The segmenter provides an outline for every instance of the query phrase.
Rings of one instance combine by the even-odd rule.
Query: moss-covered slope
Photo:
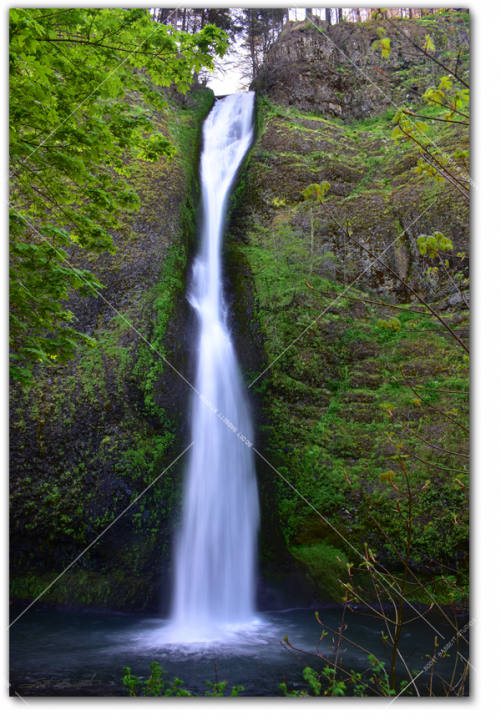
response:
[[[341,601],[342,589],[337,579],[346,578],[346,558],[358,564],[366,542],[386,565],[398,573],[402,533],[387,479],[403,473],[397,456],[403,454],[413,487],[428,485],[415,505],[415,540],[412,563],[416,572],[436,572],[442,563],[456,568],[468,562],[468,504],[468,367],[464,349],[394,276],[390,275],[347,238],[344,228],[388,263],[393,270],[437,309],[462,341],[467,344],[469,313],[443,267],[420,254],[416,241],[420,234],[439,230],[453,241],[454,252],[468,252],[468,206],[450,186],[424,179],[413,172],[418,155],[410,145],[396,146],[390,139],[393,112],[349,125],[271,103],[266,96],[259,97],[258,138],[236,190],[230,238],[226,253],[229,269],[239,266],[230,291],[242,365],[246,370],[259,427],[257,447],[278,472],[259,462],[261,481],[288,553],[274,555],[277,531],[261,534],[261,568],[266,581],[287,597],[289,576],[303,572],[305,596],[318,601]],[[467,135],[438,122],[432,138],[443,147],[467,147]],[[331,187],[323,204],[304,198],[301,191],[326,179]],[[446,581],[440,580],[434,590],[441,599],[451,600]],[[263,356],[260,364],[250,349],[260,347]],[[377,522],[389,533],[393,548]],[[360,498],[373,519],[361,508]]]

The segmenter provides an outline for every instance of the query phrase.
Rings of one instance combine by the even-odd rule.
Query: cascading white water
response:
[[[253,452],[249,446],[252,441],[252,425],[233,347],[226,324],[226,315],[221,286],[221,245],[227,197],[239,167],[252,141],[254,92],[228,96],[217,102],[204,124],[201,168],[203,211],[202,248],[194,264],[192,289],[189,300],[197,312],[201,326],[195,387],[199,394],[194,396],[192,414],[192,438],[194,445],[190,453],[185,490],[181,532],[177,544],[175,573],[173,623],[185,639],[218,626],[250,621],[253,614],[256,535],[259,521],[259,511]]]

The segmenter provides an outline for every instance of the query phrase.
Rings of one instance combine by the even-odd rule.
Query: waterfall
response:
[[[221,247],[227,199],[238,169],[252,141],[254,93],[242,93],[228,96],[217,102],[204,124],[201,169],[203,216],[202,247],[193,267],[193,277],[189,300],[196,311],[200,322],[197,369],[193,401],[191,431],[194,444],[189,457],[185,488],[181,529],[176,547],[173,624],[186,637],[219,626],[250,621],[253,614],[256,535],[259,521],[259,509],[252,443],[252,424],[232,342],[228,331],[221,282]]]

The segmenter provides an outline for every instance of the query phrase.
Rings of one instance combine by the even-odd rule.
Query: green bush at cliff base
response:
[[[290,690],[286,682],[280,683],[279,688],[286,697],[326,696],[340,696],[351,695],[363,697],[370,695],[378,695],[389,696],[396,695],[396,691],[389,688],[388,677],[385,667],[385,663],[380,661],[373,655],[367,655],[372,674],[368,677],[364,677],[355,671],[345,672],[342,680],[338,679],[340,671],[327,665],[319,673],[310,667],[304,667],[303,676],[308,686],[308,690]],[[129,697],[145,696],[186,697],[194,697],[198,695],[183,688],[184,682],[176,677],[170,682],[163,679],[167,675],[158,662],[153,661],[150,667],[151,673],[149,678],[144,680],[132,674],[130,667],[124,667],[123,684]],[[205,681],[205,685],[210,689],[203,694],[207,697],[224,697],[228,681],[215,682]],[[242,686],[238,685],[232,688],[229,697],[236,697],[246,689]],[[408,681],[402,681],[400,689],[402,693],[408,685]],[[287,635],[283,640],[288,643]]]
[[[317,584],[325,595],[325,599],[336,602],[342,602],[345,596],[340,580],[347,583],[348,578],[347,565],[348,559],[344,552],[333,547],[327,543],[321,542],[308,546],[294,546],[290,548],[293,555],[307,566]]]
[[[157,661],[153,661],[150,666],[151,674],[149,678],[143,683],[141,679],[131,673],[131,667],[124,667],[123,684],[126,688],[129,696],[134,697],[140,694],[140,688],[144,683],[144,690],[142,694],[145,696],[153,696],[180,697],[195,697],[198,695],[186,690],[182,687],[184,683],[179,679],[175,677],[173,681],[165,683],[164,678],[167,674]],[[205,681],[205,685],[210,689],[203,694],[208,697],[223,697],[228,683],[227,681],[215,682]],[[233,687],[230,693],[230,697],[236,697],[246,689],[243,686],[239,685]]]

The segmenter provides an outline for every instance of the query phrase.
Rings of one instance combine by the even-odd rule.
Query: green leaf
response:
[[[35,358],[65,362],[83,342],[91,342],[69,326],[73,316],[64,311],[60,303],[68,299],[70,288],[86,298],[103,286],[92,273],[71,268],[67,263],[69,247],[94,253],[115,253],[112,231],[118,227],[123,210],[138,210],[141,201],[125,181],[130,172],[129,160],[135,157],[145,161],[172,160],[176,151],[173,142],[156,127],[154,111],[168,106],[161,88],[173,84],[186,90],[196,69],[213,67],[214,55],[223,56],[227,47],[227,35],[213,24],[192,35],[157,25],[143,9],[101,8],[26,8],[22,10],[9,10],[10,39],[9,54],[10,90],[9,129],[13,209],[9,212],[12,322],[11,337],[16,349],[11,375],[19,382],[28,382]]]
[[[430,52],[434,52],[435,50],[435,45],[433,40],[431,36],[427,34],[425,37],[425,45],[424,47],[425,51]]]
[[[447,76],[442,77],[439,86],[439,88],[448,90],[452,88],[453,84],[452,76],[451,75],[447,75]]]

